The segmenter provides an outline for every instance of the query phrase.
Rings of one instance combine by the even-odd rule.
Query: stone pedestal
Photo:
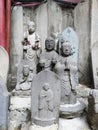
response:
[[[66,119],[79,117],[84,111],[85,107],[86,107],[84,103],[77,101],[76,104],[70,104],[60,105],[60,117],[65,118]]]
[[[48,126],[44,127],[35,125],[30,126],[29,130],[58,130],[58,125],[56,124],[55,124]]]
[[[60,118],[59,123],[59,129],[57,130],[91,130],[88,125],[85,117],[83,116],[84,117],[79,117],[71,119],[68,119]]]
[[[90,130],[88,125],[87,122],[86,117],[84,111],[86,107],[86,106],[83,102],[77,101],[76,104],[72,104],[60,105],[60,114],[59,125],[59,129],[57,130]]]
[[[30,109],[31,105],[31,98],[30,94],[31,96],[31,92],[30,90],[28,91],[13,91],[10,98],[10,102],[9,113],[9,123],[8,130],[27,130],[29,129],[29,125],[31,118],[31,113],[30,111],[31,107]]]

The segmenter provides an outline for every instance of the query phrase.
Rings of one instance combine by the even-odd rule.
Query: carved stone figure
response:
[[[32,94],[31,103],[31,110],[32,114],[31,119],[32,119],[32,123],[35,123],[37,125],[44,126],[48,126],[53,124],[57,124],[58,122],[59,116],[60,100],[60,93],[61,95],[60,86],[60,80],[58,76],[53,72],[48,70],[44,70],[40,72],[33,78],[32,85],[32,91],[31,96]]]
[[[41,52],[40,39],[36,32],[35,31],[35,26],[34,22],[32,22],[30,21],[28,25],[28,30],[25,34],[25,37],[23,43],[22,41],[23,45],[23,58],[20,63],[18,68],[17,75],[17,82],[20,82],[20,76],[18,75],[21,75],[23,66],[26,64],[29,65],[29,69],[31,74],[33,71],[33,75],[36,75],[36,66],[37,66],[40,53]]]
[[[33,77],[33,71],[31,74],[30,71],[29,65],[25,65],[24,64],[23,69],[22,75],[23,74],[21,79],[20,80],[17,84],[15,89],[18,90],[29,90],[31,88],[31,84]]]
[[[71,43],[67,41],[67,42],[62,43],[61,48],[61,54],[60,61],[56,64],[55,69],[56,69],[56,73],[60,76],[61,80],[61,100],[62,104],[75,104],[76,102],[76,94],[77,78],[76,80],[77,74],[77,64],[73,61],[72,56],[73,52],[72,50]]]
[[[39,118],[43,119],[47,118],[46,119],[48,118],[46,117],[51,118],[53,117],[53,111],[54,107],[53,104],[54,106],[53,101],[53,93],[48,83],[45,83],[43,86],[39,96],[39,108],[38,106],[39,112]]]
[[[55,40],[51,37],[50,37],[46,39],[45,42],[45,52],[44,50],[40,56],[40,57],[39,63],[42,71],[44,69],[51,70],[53,71],[53,69],[58,60],[58,55],[55,51],[54,49],[55,47]]]

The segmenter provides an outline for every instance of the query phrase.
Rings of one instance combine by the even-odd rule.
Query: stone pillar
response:
[[[48,36],[52,36],[55,40],[56,44],[58,40],[58,38],[59,36],[62,31],[62,10],[60,6],[55,2],[53,0],[49,0],[48,3],[48,8],[47,6],[48,10]]]
[[[80,3],[75,7],[74,12],[74,27],[77,34],[79,38],[79,76],[80,82],[81,84],[90,85],[92,80],[91,81],[90,74],[91,76],[91,72],[90,63],[91,65],[90,58],[90,3],[92,3],[88,0],[87,0],[84,2]]]
[[[88,121],[92,129],[93,130],[97,130],[98,128],[98,90],[92,90],[92,95],[89,96],[88,101]]]
[[[98,31],[98,13],[95,12],[98,12],[98,1],[96,0],[92,0],[92,4],[91,17],[91,46],[92,60],[93,74],[94,80],[94,84],[95,86],[94,87],[98,89],[98,62],[97,58],[98,52],[98,35],[97,37]]]
[[[47,14],[48,16],[47,11],[47,3],[43,4],[41,4],[36,10],[36,17],[35,15],[36,27],[37,27],[36,30],[38,33],[41,39],[42,48],[44,48],[45,39],[48,37],[48,30],[47,32],[48,28],[48,24],[47,23],[48,21]]]
[[[2,80],[0,76],[0,130],[7,130],[8,121],[7,123],[8,119],[8,109],[9,103],[8,105],[9,101],[9,94],[7,90],[7,85],[6,87],[5,83],[3,79]]]
[[[23,7],[21,6],[14,6],[12,10],[12,19],[11,24],[12,22],[11,29],[11,45],[10,60],[10,67],[11,65],[10,69],[12,77],[16,77],[17,75],[16,76],[17,72],[17,67],[22,57],[22,43],[21,43],[23,39]]]

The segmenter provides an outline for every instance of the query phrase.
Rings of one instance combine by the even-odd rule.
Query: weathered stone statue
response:
[[[43,86],[39,96],[39,108],[38,106],[39,112],[39,118],[43,119],[47,119],[47,117],[50,118],[54,117],[53,116],[53,111],[54,107],[53,100],[53,93],[48,83],[45,83]]]
[[[31,84],[33,77],[33,71],[31,74],[30,70],[29,65],[24,65],[23,68],[22,74],[22,78],[20,80],[17,84],[15,89],[18,90],[29,90],[31,88]]]
[[[61,100],[62,104],[75,104],[76,102],[76,90],[77,82],[76,78],[77,74],[76,76],[77,72],[77,64],[76,64],[74,60],[73,62],[72,56],[73,52],[72,50],[71,43],[67,41],[63,43],[62,42],[61,49],[61,54],[60,61],[56,64],[55,68],[58,75],[60,76],[61,80]]]
[[[44,50],[40,56],[39,64],[41,68],[42,71],[44,69],[51,70],[53,71],[54,67],[58,60],[58,55],[55,51],[54,49],[55,47],[55,40],[51,37],[50,37],[46,39],[45,42],[45,52]]]
[[[47,126],[55,124],[58,124],[59,113],[60,101],[60,93],[61,95],[60,86],[60,80],[58,76],[53,72],[48,70],[44,70],[40,72],[33,78],[32,85],[32,91],[31,96],[32,94],[31,103],[31,110],[32,114],[31,119],[32,119],[32,123],[44,127],[42,126]]]
[[[26,60],[30,67],[32,66],[33,70],[34,75],[36,72],[36,66],[38,62],[38,60],[41,50],[40,39],[38,35],[35,31],[35,26],[34,22],[32,22],[30,21],[28,27],[28,31],[25,33],[25,37],[23,43],[23,59]]]
[[[23,43],[22,41],[23,45],[23,58],[20,64],[19,65],[18,71],[17,74],[18,78],[17,76],[17,82],[19,82],[20,78],[19,80],[19,75],[21,75],[23,66],[24,65],[26,64],[29,65],[30,71],[31,74],[33,71],[34,76],[36,73],[36,67],[38,63],[39,56],[41,51],[40,39],[36,32],[35,31],[35,26],[34,22],[32,22],[30,21],[28,26],[28,30],[25,34],[25,37]]]

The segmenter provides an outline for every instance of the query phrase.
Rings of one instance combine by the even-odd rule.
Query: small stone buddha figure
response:
[[[53,92],[50,87],[48,83],[45,83],[43,86],[41,91],[39,95],[39,99],[38,110],[39,118],[43,119],[47,119],[47,120],[51,118],[53,118],[53,111],[54,107],[53,102]]]
[[[50,37],[46,39],[45,42],[45,49],[41,54],[39,60],[39,64],[41,68],[41,70],[45,69],[53,71],[54,67],[58,60],[58,55],[54,49],[55,47],[55,40],[51,37]]]
[[[39,56],[41,51],[40,39],[38,35],[35,31],[35,26],[34,22],[32,22],[30,21],[28,25],[28,30],[25,34],[25,37],[23,43],[23,59],[26,63],[27,64],[28,64],[33,71],[34,74],[36,74],[36,67],[38,63]]]
[[[56,73],[60,76],[61,80],[61,100],[62,104],[75,104],[76,102],[76,90],[77,82],[76,78],[77,74],[77,65],[73,59],[72,57],[73,53],[72,46],[70,42],[66,41],[67,42],[62,43],[61,48],[61,54],[60,61],[56,64],[55,69]]]
[[[18,92],[18,90],[24,90],[22,91],[29,90],[31,88],[31,84],[33,77],[33,76],[30,72],[30,70],[29,65],[24,65],[23,68],[22,74],[22,78],[20,80],[17,84],[15,88]]]

